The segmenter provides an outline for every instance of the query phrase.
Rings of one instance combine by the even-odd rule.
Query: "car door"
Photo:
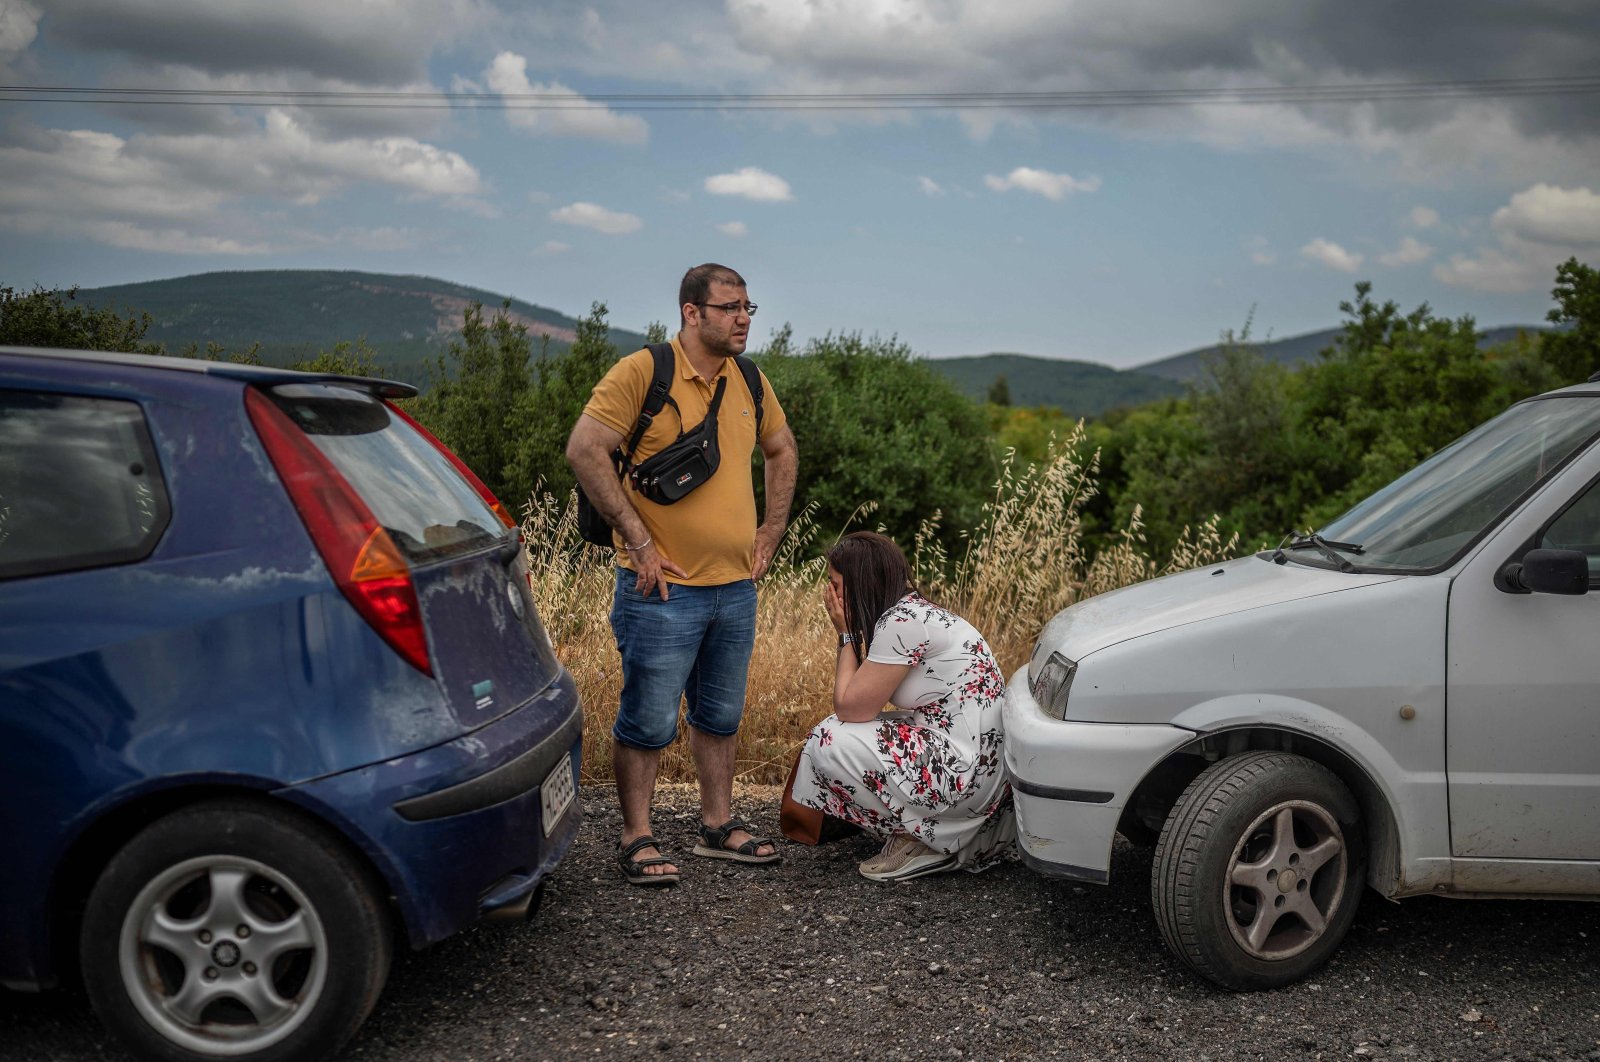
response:
[[[1454,580],[1449,607],[1447,761],[1453,855],[1462,859],[1600,860],[1600,576],[1600,447],[1592,446],[1503,526]],[[1496,573],[1531,547],[1579,549],[1588,555],[1592,592],[1581,596],[1508,592]]]

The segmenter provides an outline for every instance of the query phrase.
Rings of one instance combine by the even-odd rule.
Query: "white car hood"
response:
[[[1140,583],[1093,597],[1066,608],[1048,623],[1036,646],[1035,654],[1059,651],[1075,662],[1107,646],[1167,629],[1230,614],[1392,581],[1403,575],[1346,573],[1289,562],[1281,565],[1259,556],[1250,556]]]

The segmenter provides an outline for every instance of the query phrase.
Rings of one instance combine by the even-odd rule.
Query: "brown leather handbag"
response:
[[[785,838],[800,844],[815,845],[849,836],[859,832],[859,827],[796,801],[792,793],[800,759],[798,750],[784,789],[779,816],[780,831]]]

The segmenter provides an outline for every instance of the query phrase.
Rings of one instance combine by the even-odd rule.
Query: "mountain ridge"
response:
[[[514,323],[525,325],[531,337],[549,336],[552,350],[567,348],[576,338],[577,319],[550,308],[482,289],[417,274],[387,274],[348,270],[231,270],[78,290],[77,297],[88,304],[148,313],[153,321],[145,337],[172,350],[215,342],[227,349],[246,349],[259,342],[261,359],[277,365],[312,355],[341,341],[367,340],[395,375],[416,381],[426,377],[426,368],[460,331],[466,307],[479,302],[489,314],[503,310]],[[621,349],[636,349],[646,341],[643,334],[613,327],[609,338]]]
[[[364,339],[378,351],[389,375],[425,384],[431,366],[452,338],[459,336],[464,310],[474,302],[526,326],[538,352],[546,335],[553,353],[573,342],[578,320],[550,307],[421,274],[389,274],[350,270],[227,270],[78,290],[77,297],[88,304],[149,313],[153,321],[145,337],[175,350],[215,343],[228,350],[244,350],[257,343],[263,361],[282,365],[329,348],[337,342]],[[1003,352],[925,360],[971,398],[985,401],[999,376],[1004,376],[1013,405],[1056,406],[1069,416],[1095,416],[1112,409],[1178,396],[1203,375],[1206,360],[1223,348],[1213,344],[1123,369],[1096,362]],[[1337,339],[1342,329],[1334,328],[1250,344],[1264,359],[1291,367],[1312,360]],[[1513,325],[1484,329],[1483,346],[1508,341],[1521,331],[1543,331],[1545,326]],[[612,327],[609,337],[621,353],[645,344],[643,333]]]

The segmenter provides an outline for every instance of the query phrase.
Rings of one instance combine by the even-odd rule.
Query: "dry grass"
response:
[[[1146,554],[1137,512],[1114,546],[1090,556],[1082,540],[1081,507],[1095,492],[1098,454],[1085,454],[1082,424],[1040,464],[1019,469],[1009,455],[979,527],[966,532],[964,556],[952,559],[936,544],[937,513],[931,515],[907,550],[923,589],[985,633],[1006,676],[1025,663],[1039,630],[1052,615],[1077,600],[1158,575],[1203,565],[1233,554],[1238,539],[1222,540],[1212,520],[1185,534],[1171,556],[1160,562]],[[830,712],[834,640],[820,600],[824,573],[820,558],[803,559],[819,531],[804,513],[796,519],[760,589],[757,636],[739,745],[739,779],[750,784],[782,783],[794,755],[813,725]],[[523,521],[535,597],[561,660],[573,674],[585,708],[583,781],[610,781],[610,735],[620,688],[620,665],[608,619],[613,585],[611,551],[583,544],[577,533],[574,504],[542,493],[530,501]],[[661,779],[685,782],[695,777],[686,739],[664,751]],[[860,512],[870,519],[870,503]]]

